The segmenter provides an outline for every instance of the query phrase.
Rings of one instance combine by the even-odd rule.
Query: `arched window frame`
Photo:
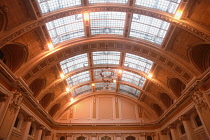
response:
[[[111,138],[111,140],[114,140],[112,135],[108,134],[104,135],[103,135],[99,137],[99,140],[103,140],[101,139],[106,136]]]
[[[150,140],[147,138],[151,137],[151,140],[153,140],[153,136],[149,136],[151,135],[147,136],[146,135],[146,140]]]
[[[133,135],[126,135],[124,138],[124,140],[126,140],[127,137],[131,136],[135,138],[135,140],[137,140],[137,137]]]

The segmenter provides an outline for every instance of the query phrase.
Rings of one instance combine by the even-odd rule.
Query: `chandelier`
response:
[[[117,79],[117,74],[115,70],[108,68],[103,69],[98,71],[98,75],[102,81],[103,85],[104,85],[103,89],[111,89],[111,83],[115,82],[113,83],[115,83]]]

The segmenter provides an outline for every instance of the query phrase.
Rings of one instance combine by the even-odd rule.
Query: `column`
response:
[[[140,140],[146,140],[146,134],[144,133],[140,133]]]
[[[183,115],[178,119],[183,123],[183,127],[184,126],[187,137],[188,140],[194,140],[193,134],[193,130],[188,117],[184,115]]]
[[[4,112],[6,112],[4,116],[2,117],[4,117],[0,126],[0,138],[5,139],[9,139],[9,137],[10,135],[15,121],[20,108],[20,104],[21,106],[23,96],[22,95],[20,92],[16,91],[16,93],[15,91],[10,99],[8,99],[10,103],[8,109]],[[5,99],[5,97],[3,97],[2,100],[3,102]]]
[[[170,124],[168,127],[170,130],[172,136],[172,140],[178,140],[177,136],[176,127],[174,124]]]
[[[210,113],[210,109],[205,98],[204,97],[203,93],[197,89],[198,90],[194,90],[192,96],[192,98],[195,104],[195,107],[201,120],[205,130],[208,137],[210,137],[210,118],[209,120]]]
[[[8,95],[0,92],[0,115],[1,113],[0,118],[0,127],[1,125],[1,124],[3,120],[9,105],[11,98],[8,98]]]
[[[167,131],[166,130],[162,130],[160,133],[160,140],[168,140]]]
[[[21,132],[21,138],[19,139],[27,140],[29,131],[32,121],[34,121],[34,118],[32,116],[28,116],[23,124]]]
[[[42,133],[45,128],[43,125],[39,125],[36,131],[35,138],[34,140],[40,140],[41,139]]]

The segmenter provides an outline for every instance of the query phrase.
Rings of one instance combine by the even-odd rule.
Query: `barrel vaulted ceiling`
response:
[[[148,116],[151,115],[151,122],[157,121],[171,111],[174,105],[185,99],[185,96],[191,84],[209,68],[209,47],[210,33],[209,29],[210,23],[208,16],[208,8],[202,9],[199,7],[210,5],[208,1],[166,0],[74,0],[69,1],[65,0],[61,1],[57,0],[42,0],[20,1],[4,0],[0,2],[1,10],[0,40],[2,65],[8,68],[11,75],[20,82],[25,89],[30,93],[30,100],[38,104],[40,110],[44,111],[48,115],[55,119],[65,112],[69,107],[83,99],[100,94],[105,95],[114,95],[134,101],[146,112]],[[102,75],[111,74],[113,74],[111,82],[107,76],[103,82]]]

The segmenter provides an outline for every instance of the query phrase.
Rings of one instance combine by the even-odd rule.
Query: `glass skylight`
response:
[[[141,92],[138,90],[134,88],[127,85],[121,84],[120,85],[119,92],[126,93],[131,95],[137,97],[139,96]]]
[[[96,91],[105,90],[116,90],[116,83],[110,83],[105,82],[101,83],[96,83],[95,86]]]
[[[66,74],[74,70],[80,68],[89,66],[88,65],[88,63],[87,54],[80,54],[82,55],[78,55],[67,59],[60,62],[60,65],[64,74]]]
[[[118,73],[118,70],[114,69],[111,69],[110,71],[106,69],[95,69],[94,72],[94,79],[102,79],[101,75],[99,74],[103,71],[101,70],[105,71],[102,73],[105,75],[109,75],[112,73],[110,72],[114,72],[114,74],[113,78],[117,79],[116,78]],[[109,68],[108,67],[108,69],[109,69]],[[111,71],[111,70],[112,70],[112,71]]]
[[[94,52],[92,53],[93,57],[93,63],[94,65],[101,64],[114,64],[119,65],[120,56],[120,52],[110,51],[102,51],[98,52]]]
[[[103,34],[114,34],[123,35],[124,25],[126,13],[124,12],[94,12],[90,13],[90,15],[91,31],[92,35]]]
[[[153,62],[145,58],[135,55],[127,53],[126,52],[125,63],[124,61],[124,66],[130,67],[136,69],[137,69],[148,74],[153,64]]]
[[[42,13],[45,13],[53,11],[58,9],[74,6],[81,5],[81,0],[38,0],[38,2],[40,6]]]
[[[90,81],[90,76],[89,71],[86,71],[79,73],[69,77],[69,78],[66,79],[67,83],[68,83],[69,87],[71,87],[78,84],[83,82]]]
[[[84,36],[84,27],[83,23],[82,14],[76,14],[78,15],[73,15],[58,19],[51,21],[47,23],[46,24],[48,31],[52,40],[53,44],[57,44],[71,39]]]
[[[91,85],[85,85],[80,87],[79,87],[75,89],[71,92],[73,96],[77,96],[83,94],[83,93],[92,92],[92,89]]]
[[[146,78],[140,76],[134,73],[126,71],[123,71],[122,77],[122,81],[126,81],[134,84],[138,86],[143,87],[144,84],[146,80]]]
[[[131,25],[130,36],[133,37],[144,39],[158,44],[161,44],[164,38],[169,27],[170,23],[154,18],[148,16],[136,14],[133,14],[132,24]]]
[[[89,3],[128,3],[128,0],[89,0]]]
[[[136,0],[136,5],[143,6],[156,9],[160,10],[173,14],[175,13],[178,7],[181,0]]]

